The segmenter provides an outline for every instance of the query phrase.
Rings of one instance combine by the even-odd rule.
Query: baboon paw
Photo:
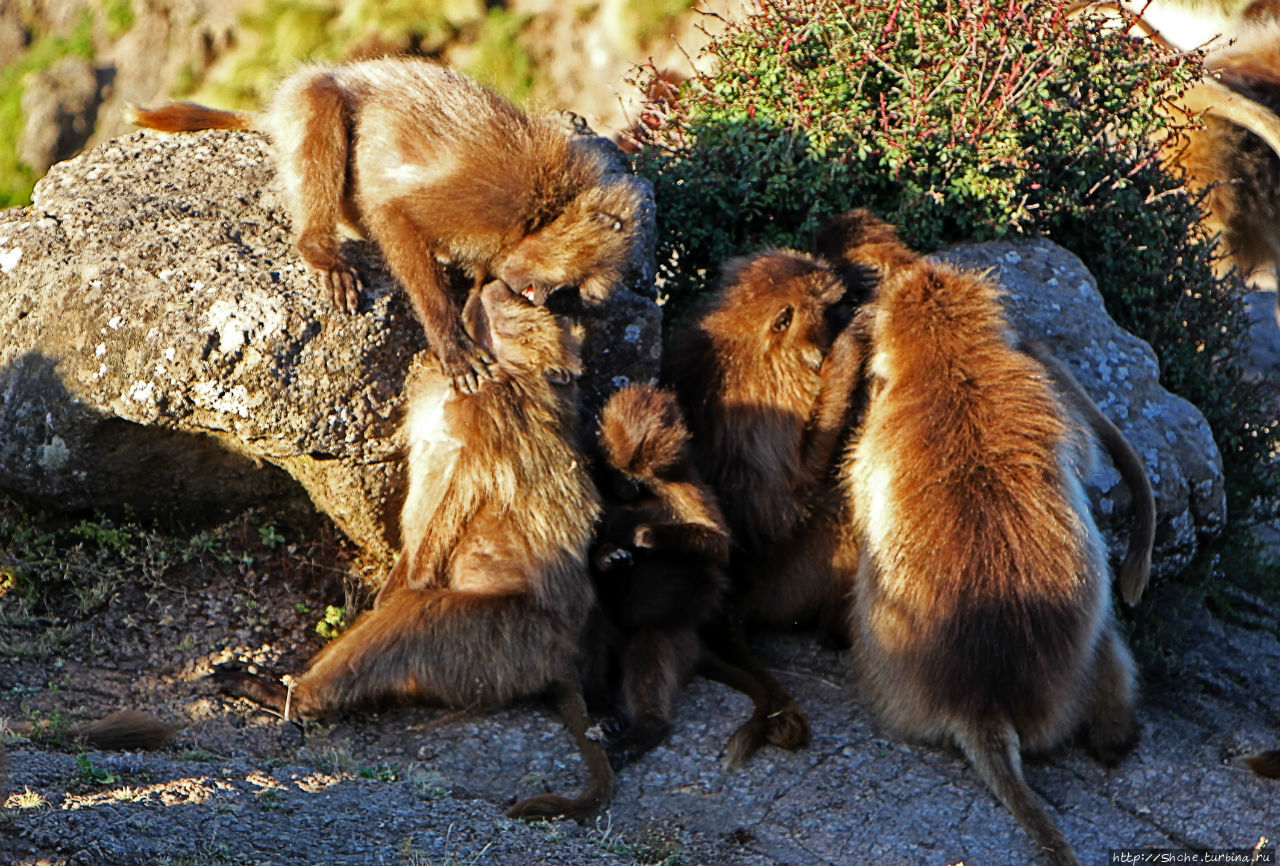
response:
[[[475,394],[484,382],[494,379],[494,372],[492,368],[494,361],[491,355],[482,348],[468,342],[457,350],[440,357],[442,372],[449,379],[454,390],[463,394]]]
[[[630,551],[610,545],[603,545],[596,553],[595,560],[596,566],[599,571],[608,571],[614,568],[632,565],[633,558]]]
[[[1088,732],[1087,749],[1093,759],[1105,767],[1114,767],[1136,747],[1140,738],[1140,726],[1135,721],[1127,723],[1091,727]]]
[[[725,756],[722,762],[722,769],[728,772],[734,772],[741,768],[767,741],[767,721],[753,717],[737,729],[726,744]]]
[[[516,802],[507,812],[508,817],[519,820],[532,821],[562,817],[578,819],[580,810],[575,800],[552,794],[541,794]]]
[[[325,286],[334,307],[346,313],[357,313],[361,296],[361,283],[355,269],[344,265],[328,269],[322,272]]]
[[[773,744],[790,751],[807,746],[810,740],[811,732],[807,715],[793,701],[769,715],[766,722],[767,740]]]

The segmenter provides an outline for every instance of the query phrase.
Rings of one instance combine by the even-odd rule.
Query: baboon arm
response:
[[[1065,364],[1042,343],[1034,340],[1022,340],[1022,348],[1045,367],[1079,418],[1087,423],[1101,444],[1108,451],[1131,495],[1134,515],[1127,552],[1117,574],[1122,597],[1127,604],[1134,606],[1140,599],[1149,577],[1156,523],[1156,509],[1154,495],[1145,466],[1124,435],[1100,410]]]
[[[820,372],[821,383],[819,393],[807,427],[800,457],[799,487],[805,490],[820,482],[827,474],[847,426],[847,413],[851,402],[853,390],[860,376],[867,345],[867,338],[861,317],[855,316],[846,328],[838,335],[824,359]]]
[[[431,348],[441,365],[442,371],[458,391],[469,394],[478,390],[480,382],[494,377],[490,367],[494,360],[488,351],[474,343],[462,328],[459,309],[450,296],[443,267],[424,240],[425,233],[420,230],[404,207],[390,202],[374,209],[368,215],[369,230],[382,251],[389,268],[408,295],[417,316],[424,328]]]
[[[671,556],[678,556],[687,561],[697,564],[719,564],[728,560],[728,535],[721,528],[701,523],[653,523],[642,524],[636,528],[635,544],[640,548],[653,548]]]
[[[592,816],[607,804],[612,796],[614,784],[613,770],[603,746],[590,732],[590,723],[580,684],[575,680],[566,679],[555,682],[551,687],[551,695],[564,724],[575,741],[588,771],[588,780],[583,792],[575,799],[552,794],[542,794],[517,802],[508,812],[508,817],[529,820],[563,817],[581,821]]]

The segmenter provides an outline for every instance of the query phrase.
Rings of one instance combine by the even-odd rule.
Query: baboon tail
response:
[[[1270,778],[1280,778],[1280,749],[1260,752],[1246,759],[1247,765],[1258,775]]]
[[[996,797],[1030,835],[1052,866],[1080,866],[1074,851],[1052,819],[1036,799],[1022,773],[1019,735],[1007,721],[976,725],[954,732],[956,742]]]
[[[1131,606],[1139,602],[1149,578],[1156,525],[1156,508],[1153,490],[1144,463],[1122,432],[1103,414],[1066,365],[1038,340],[1025,339],[1020,346],[1048,369],[1058,386],[1068,393],[1071,402],[1081,413],[1101,445],[1107,450],[1131,495],[1133,516],[1126,555],[1117,572],[1117,578],[1123,600]]]
[[[250,113],[215,109],[188,102],[174,102],[152,110],[128,104],[124,112],[124,121],[140,127],[166,132],[193,131],[211,129],[246,130],[254,129],[256,117]]]
[[[119,710],[97,721],[77,725],[71,728],[70,733],[72,739],[83,746],[101,750],[151,750],[164,746],[173,735],[186,726],[179,724],[168,724],[148,713],[135,710]]]
[[[588,730],[590,724],[580,684],[575,680],[565,679],[552,684],[551,691],[558,711],[566,727],[576,742],[588,772],[587,784],[579,797],[569,798],[549,793],[534,796],[515,803],[508,812],[509,817],[525,820],[536,820],[559,817],[582,821],[596,814],[611,800],[614,784],[614,774],[606,752],[599,739]]]

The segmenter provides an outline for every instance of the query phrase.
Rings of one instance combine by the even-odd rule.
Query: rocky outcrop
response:
[[[33,208],[0,211],[0,327],[8,338],[0,350],[0,485],[61,508],[107,507],[127,502],[141,513],[201,518],[254,502],[309,498],[360,546],[374,553],[387,553],[397,545],[395,518],[401,481],[397,429],[403,381],[412,364],[429,360],[423,332],[371,243],[351,243],[348,250],[361,273],[366,295],[358,315],[336,313],[293,249],[265,139],[257,134],[216,132],[168,136],[141,132],[115,140],[54,169],[36,188]],[[632,217],[644,226],[625,280],[600,316],[586,317],[584,403],[588,412],[621,384],[657,375],[661,313],[653,301],[652,202],[644,182],[619,173],[614,182],[641,184],[646,206]]]
[[[1145,462],[1156,497],[1158,522],[1153,575],[1174,575],[1189,563],[1202,540],[1220,533],[1227,516],[1222,460],[1207,422],[1195,406],[1160,387],[1158,361],[1151,347],[1115,324],[1106,311],[1094,279],[1077,257],[1047,240],[1001,241],[955,247],[937,256],[961,267],[991,271],[1006,292],[1005,303],[1012,325],[1020,334],[1043,341],[1067,364],[1103,411],[1119,427]],[[1099,525],[1108,536],[1114,554],[1122,551],[1127,539],[1130,497],[1108,455],[1102,453],[1090,485]]]

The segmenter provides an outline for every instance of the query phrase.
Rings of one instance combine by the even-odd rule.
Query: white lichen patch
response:
[[[23,249],[20,247],[14,247],[9,249],[0,249],[0,273],[8,274],[17,266],[21,259],[23,254]]]
[[[278,301],[269,301],[249,297],[238,303],[227,300],[218,300],[212,304],[206,315],[208,325],[218,336],[218,350],[224,354],[235,353],[252,340],[269,338],[283,327],[285,317]]]
[[[191,389],[191,396],[194,403],[202,408],[219,413],[232,415],[242,418],[248,418],[251,410],[257,407],[262,401],[261,396],[256,400],[251,399],[248,390],[242,385],[237,385],[225,390],[220,382],[207,380],[196,383]]]
[[[37,457],[37,461],[41,468],[50,472],[56,472],[62,469],[70,459],[70,452],[64,440],[55,435],[51,438],[49,442],[39,447]]]
[[[155,386],[154,382],[135,381],[130,387],[126,393],[127,398],[136,403],[144,405],[154,405],[155,401],[154,396]]]

